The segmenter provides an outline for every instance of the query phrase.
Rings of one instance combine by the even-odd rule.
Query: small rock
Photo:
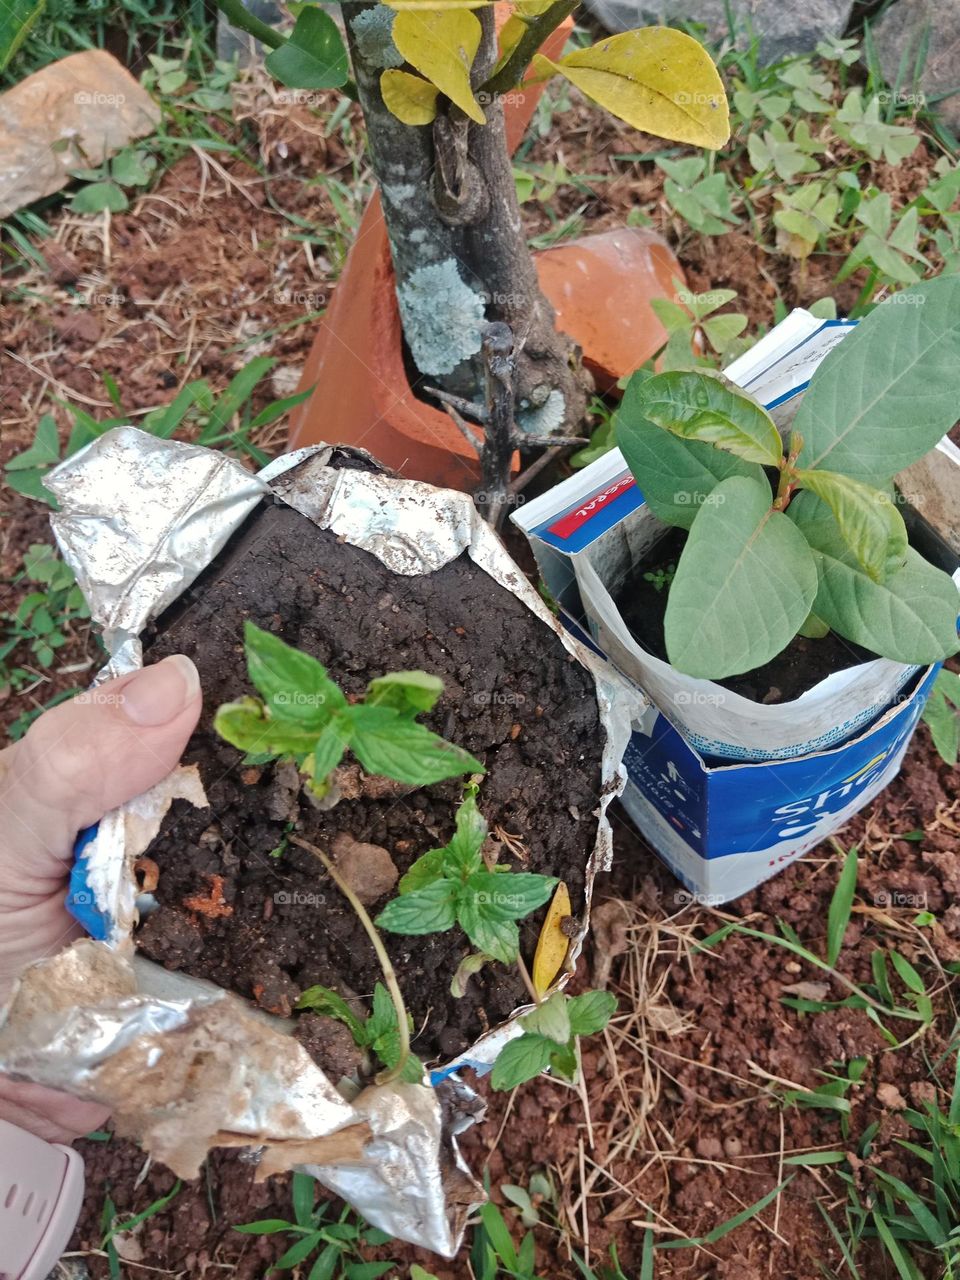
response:
[[[277,821],[285,822],[295,822],[299,815],[299,807],[298,798],[302,780],[295,764],[288,760],[275,767],[272,781],[265,802],[267,816]]]
[[[896,1086],[890,1083],[882,1083],[877,1086],[876,1095],[882,1105],[892,1110],[904,1110],[907,1106],[907,1102]]]
[[[338,872],[364,905],[371,905],[392,891],[399,878],[399,872],[387,850],[380,846],[356,841],[349,833],[341,832],[333,842],[331,850]]]
[[[718,1138],[703,1136],[697,1140],[696,1147],[696,1155],[702,1159],[711,1160],[721,1160],[724,1154],[724,1148],[722,1143]]]
[[[734,1158],[739,1157],[742,1153],[743,1148],[741,1140],[734,1136],[729,1136],[724,1139],[723,1146],[725,1154],[729,1158]]]

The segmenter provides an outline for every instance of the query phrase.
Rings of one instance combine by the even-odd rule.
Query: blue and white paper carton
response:
[[[635,726],[625,758],[628,780],[622,801],[642,834],[692,893],[717,904],[741,895],[822,841],[888,784],[898,770],[936,671],[878,659],[835,673],[792,702],[765,705],[741,696],[714,682],[685,676],[638,644],[621,617],[614,598],[630,571],[668,530],[649,509],[619,450],[612,451],[512,515],[530,539],[544,582],[558,602],[565,622],[649,697],[651,705]],[[853,328],[853,322],[822,322],[799,309],[725,371],[725,376],[755,395],[785,431],[817,364]],[[960,454],[945,442],[943,466],[957,465]]]

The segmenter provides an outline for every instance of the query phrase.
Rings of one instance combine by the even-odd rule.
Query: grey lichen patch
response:
[[[410,183],[382,183],[381,188],[383,197],[395,206],[400,206],[414,199],[417,194],[417,187]]]
[[[427,375],[449,374],[464,360],[478,352],[481,346],[481,332],[484,322],[484,299],[461,279],[454,258],[448,258],[439,263],[419,267],[398,287],[397,292],[404,333],[417,368]]]
[[[379,3],[373,7],[364,10],[353,18],[351,26],[360,55],[373,66],[383,69],[400,67],[404,61],[392,39],[392,29],[395,13],[387,4]]]
[[[521,430],[533,434],[549,434],[558,431],[563,424],[565,412],[565,397],[559,389],[554,387],[541,405],[520,410],[517,416],[517,423]]]

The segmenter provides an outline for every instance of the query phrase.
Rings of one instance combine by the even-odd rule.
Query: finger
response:
[[[99,1128],[109,1117],[109,1110],[96,1103],[84,1101],[62,1092],[38,1085],[16,1081],[0,1073],[0,1117],[48,1141],[68,1143]]]
[[[154,785],[175,767],[199,716],[202,703],[198,673],[188,657],[177,655],[137,672],[106,683],[40,716],[21,741],[0,754],[0,823],[4,830],[0,867],[0,880],[8,880],[11,874],[32,880],[61,879],[77,832],[97,821],[107,812]],[[22,880],[19,887],[32,891]]]

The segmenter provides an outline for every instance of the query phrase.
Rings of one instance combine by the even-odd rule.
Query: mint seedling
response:
[[[469,792],[457,812],[455,834],[446,846],[428,851],[417,860],[399,882],[399,896],[388,903],[376,920],[377,927],[391,932],[415,936],[443,932],[459,924],[478,951],[506,964],[516,963],[519,953],[519,932],[516,922],[544,904],[557,882],[557,877],[511,871],[506,865],[487,870],[480,852],[488,833],[487,824],[477,807],[475,791]]]
[[[524,1029],[523,1034],[507,1043],[496,1059],[491,1076],[492,1087],[497,1090],[511,1089],[533,1078],[548,1067],[554,1075],[572,1082],[576,1077],[578,1061],[576,1043],[578,1037],[596,1033],[606,1026],[616,1009],[617,999],[611,992],[589,991],[578,996],[568,997],[561,992],[556,993],[519,1020]]]
[[[665,647],[673,667],[691,676],[719,679],[755,669],[779,654],[797,634],[824,634],[828,628],[883,657],[908,665],[933,663],[957,651],[957,589],[948,574],[928,563],[908,544],[907,531],[893,494],[894,476],[933,448],[956,419],[956,361],[960,356],[960,277],[943,277],[917,285],[874,311],[818,365],[799,408],[787,451],[771,416],[747,394],[716,376],[698,372],[636,373],[630,380],[616,418],[617,441],[655,517],[690,531],[670,587],[664,622]]]
[[[359,1048],[373,1052],[386,1068],[392,1069],[398,1066],[401,1056],[401,1040],[396,1009],[385,986],[378,981],[374,986],[372,1012],[366,1019],[358,1017],[343,998],[336,992],[321,985],[312,986],[302,993],[296,1005],[297,1011],[310,1010],[342,1022],[348,1029]],[[414,1054],[408,1053],[399,1072],[399,1079],[411,1083],[420,1083],[424,1073],[422,1063]],[[412,1029],[412,1019],[408,1014],[408,1027]]]
[[[368,773],[385,776],[412,786],[423,786],[462,774],[485,772],[483,765],[463,749],[447,741],[417,722],[416,717],[433,709],[443,690],[442,680],[421,670],[390,674],[371,681],[362,700],[350,703],[320,662],[248,621],[245,625],[245,650],[249,677],[262,698],[247,697],[220,707],[213,722],[217,732],[234,746],[261,759],[289,758],[295,761],[315,794],[324,795],[328,778],[349,748]]]

